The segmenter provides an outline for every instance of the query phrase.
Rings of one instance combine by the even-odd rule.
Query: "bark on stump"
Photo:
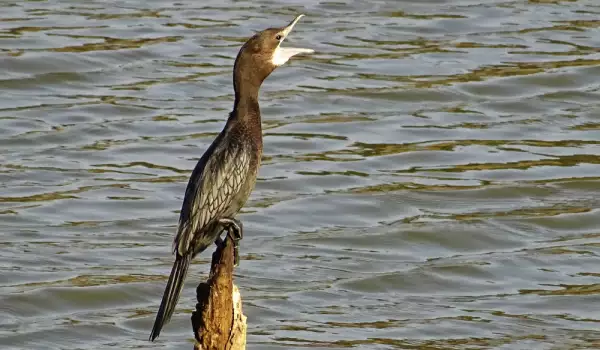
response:
[[[198,303],[192,315],[192,325],[196,341],[194,350],[244,350],[246,346],[246,316],[243,315],[241,298],[238,288],[232,283],[234,262],[233,243],[228,236],[213,254],[212,259],[210,275],[207,282],[199,284],[197,288],[197,297]]]

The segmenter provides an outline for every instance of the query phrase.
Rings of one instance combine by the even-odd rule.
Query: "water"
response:
[[[232,105],[231,69],[237,49],[256,30],[287,23],[299,12],[306,13],[286,45],[316,49],[316,55],[300,58],[277,70],[265,83],[261,95],[266,151],[257,186],[241,217],[247,228],[235,281],[243,294],[250,349],[339,348],[374,349],[579,349],[600,347],[597,306],[600,301],[600,199],[600,6],[595,0],[565,1],[436,0],[428,1],[117,1],[7,1],[0,2],[0,230],[2,237],[0,260],[0,343],[3,349],[69,349],[192,348],[190,313],[194,306],[194,287],[207,276],[210,253],[206,252],[193,264],[177,313],[156,343],[146,342],[172,262],[170,248],[187,179],[198,158],[221,128]]]

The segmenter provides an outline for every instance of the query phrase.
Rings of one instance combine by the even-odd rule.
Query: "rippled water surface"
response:
[[[259,182],[241,216],[246,229],[236,281],[242,292],[248,323],[248,349],[337,348],[378,349],[579,349],[600,347],[600,263],[600,3],[595,0],[267,1],[4,1],[0,2],[0,250],[0,344],[3,349],[191,348],[190,312],[195,304],[195,286],[208,275],[210,252],[195,260],[175,317],[155,344],[147,340],[173,259],[170,250],[184,191],[192,167],[221,128],[232,105],[231,69],[238,48],[256,30],[285,24],[299,12],[306,13],[286,45],[315,48],[313,57],[302,57],[277,70],[265,83],[260,94],[266,147]]]

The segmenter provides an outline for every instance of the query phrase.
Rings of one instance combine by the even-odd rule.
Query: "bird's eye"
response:
[[[280,34],[279,33],[276,37],[276,40],[281,40],[282,39],[282,35]]]

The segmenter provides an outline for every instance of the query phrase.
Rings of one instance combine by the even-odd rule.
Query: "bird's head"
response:
[[[276,28],[269,28],[257,33],[248,40],[241,48],[236,59],[234,70],[234,81],[236,84],[246,80],[252,83],[260,85],[264,79],[268,77],[271,72],[288,61],[293,56],[304,53],[314,53],[313,49],[281,47],[282,42],[286,39],[296,24],[304,15],[300,14],[291,23],[284,27]]]

